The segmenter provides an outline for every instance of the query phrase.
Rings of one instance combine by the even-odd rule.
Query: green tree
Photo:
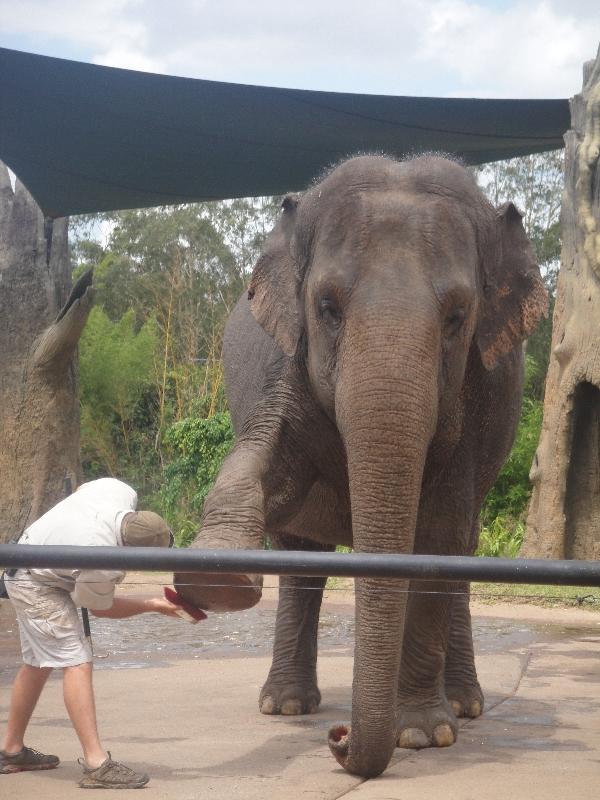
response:
[[[157,365],[159,342],[157,328],[152,318],[136,331],[133,311],[128,311],[118,322],[113,322],[101,308],[96,307],[92,311],[80,342],[82,458],[85,471],[88,477],[107,474],[120,476],[147,492],[155,488],[148,479],[156,460],[152,439],[155,430],[156,400],[154,375]]]
[[[165,513],[176,534],[177,543],[181,546],[189,544],[195,536],[205,500],[215,480],[223,460],[233,447],[234,436],[229,413],[219,412],[208,418],[193,418],[181,420],[170,427],[166,433],[165,439],[172,451],[172,459],[165,470],[165,481],[162,493]]]
[[[152,495],[143,501],[163,502],[154,489],[162,483],[164,466],[179,454],[164,433],[180,420],[209,417],[225,409],[221,359],[222,334],[227,317],[243,290],[249,274],[278,211],[278,201],[272,197],[126,211],[78,218],[74,222],[71,249],[77,274],[93,265],[97,304],[104,314],[95,320],[94,362],[104,371],[105,385],[97,392],[100,376],[87,368],[82,371],[83,399],[83,447],[87,474],[123,473]],[[131,365],[130,375],[138,390],[132,413],[122,397],[112,397],[110,403],[103,402],[103,393],[118,374],[109,375],[107,363],[113,356],[118,364],[117,343],[127,350],[131,345],[130,336],[141,335],[148,325],[153,329],[152,366]],[[92,339],[83,345],[91,351]]]

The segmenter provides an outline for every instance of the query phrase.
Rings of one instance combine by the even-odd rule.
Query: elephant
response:
[[[361,155],[342,162],[302,193],[285,196],[277,222],[253,271],[249,286],[227,321],[223,347],[226,387],[237,439],[205,503],[201,528],[192,547],[261,549],[267,535],[276,549],[333,551],[337,545],[351,546],[357,553],[465,555],[476,551],[481,505],[512,445],[519,417],[523,382],[523,343],[547,310],[547,294],[518,209],[510,202],[496,210],[483,195],[471,173],[457,161],[433,153],[400,161],[381,155]],[[411,581],[377,578],[355,580],[356,618],[351,723],[332,727],[328,744],[339,763],[351,773],[372,778],[386,769],[395,747],[446,746],[456,741],[458,716],[479,716],[484,705],[474,663],[467,583]],[[263,714],[315,713],[321,700],[316,677],[318,618],[325,578],[281,577],[272,666],[258,701]],[[184,598],[208,611],[247,609],[261,598],[262,576],[175,573],[174,582]]]

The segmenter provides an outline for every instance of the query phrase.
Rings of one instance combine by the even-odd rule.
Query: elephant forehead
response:
[[[324,214],[314,244],[315,261],[332,266],[339,261],[358,263],[392,259],[394,263],[400,255],[405,258],[412,254],[419,262],[434,263],[452,260],[469,263],[475,258],[477,250],[475,227],[471,216],[459,202],[431,195],[393,191],[363,192]]]

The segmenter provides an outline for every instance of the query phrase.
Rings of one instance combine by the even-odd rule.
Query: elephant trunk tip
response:
[[[367,778],[376,778],[386,769],[391,757],[391,752],[386,753],[384,748],[376,748],[373,752],[356,753],[356,741],[351,746],[352,726],[339,723],[330,728],[328,734],[328,743],[331,752],[341,766],[351,774]]]
[[[340,765],[347,769],[347,758],[349,749],[350,727],[343,724],[338,724],[331,727],[328,734],[328,742],[330,750]]]

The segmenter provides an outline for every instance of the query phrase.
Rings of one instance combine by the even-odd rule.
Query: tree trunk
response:
[[[542,433],[531,473],[534,486],[522,555],[529,557],[600,559],[600,172],[598,168],[600,144],[600,50],[595,61],[585,64],[582,92],[571,100],[572,127],[565,137],[565,187],[561,217],[563,244],[553,323],[552,352],[547,378]]]
[[[92,304],[91,272],[82,277],[71,293],[71,274],[67,236],[67,219],[47,220],[19,180],[13,192],[7,169],[0,163],[0,542],[5,542],[19,533],[64,496],[64,480],[68,477],[75,486],[81,476],[79,449],[79,411],[77,377],[77,343]]]

